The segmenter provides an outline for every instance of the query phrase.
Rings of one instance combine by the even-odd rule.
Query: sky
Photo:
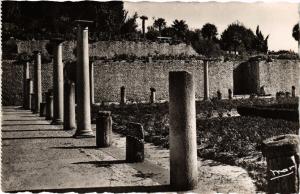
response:
[[[146,26],[153,25],[153,18],[163,17],[167,22],[167,26],[171,25],[175,19],[185,20],[190,29],[200,29],[206,22],[213,23],[217,27],[219,35],[226,29],[229,24],[238,21],[255,32],[257,25],[258,25],[265,36],[269,35],[269,50],[292,50],[296,52],[298,51],[298,44],[292,36],[292,28],[299,21],[298,7],[298,3],[280,2],[261,2],[253,3],[231,2],[224,3],[220,2],[124,2],[124,9],[127,10],[130,16],[137,12],[139,16],[145,15],[150,19],[146,21]],[[141,20],[138,19],[139,28],[141,28]]]

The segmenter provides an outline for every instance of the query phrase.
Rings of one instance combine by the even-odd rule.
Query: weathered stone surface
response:
[[[64,130],[71,130],[76,129],[76,123],[75,104],[75,84],[71,81],[65,81],[64,86],[64,125]]]
[[[41,69],[41,54],[38,50],[36,53],[35,51],[34,73],[34,77],[33,81],[34,87],[34,95],[35,93],[34,100],[34,113],[39,113],[40,111],[40,104],[42,101],[42,92]]]
[[[90,89],[89,66],[89,59],[88,36],[88,27],[85,25],[82,26],[78,25],[78,30],[77,39],[78,43],[77,52],[77,60],[76,77],[77,81],[76,82],[77,104],[76,117],[77,115],[77,128],[74,137],[94,137],[91,126],[91,118]]]
[[[126,161],[129,162],[143,162],[144,160],[144,130],[142,124],[138,123],[134,123],[132,122],[127,124],[126,146]]]
[[[196,129],[196,118],[195,93],[193,75],[185,71],[169,72],[169,115],[170,119],[169,121],[170,127],[169,131],[170,161],[170,184],[172,188],[180,190],[192,189],[196,187],[198,182],[197,167],[197,152]]]
[[[58,42],[55,42],[54,47],[54,54],[53,73],[53,119],[52,124],[63,124],[64,108],[64,79],[62,57],[62,44]]]
[[[178,59],[173,61],[153,61],[153,63],[144,63],[140,61],[130,63],[94,61],[95,95],[95,103],[105,101],[111,101],[120,102],[120,86],[126,86],[126,95],[128,100],[143,101],[149,102],[149,88],[152,87],[159,91],[156,94],[156,101],[168,99],[168,71],[174,71],[185,70],[193,73],[195,81],[195,88],[196,98],[203,98],[203,61],[191,61],[182,65]],[[260,68],[262,73],[266,75],[264,69],[269,69],[267,77],[261,76],[261,85],[265,85],[265,89],[266,95],[270,93],[274,96],[277,91],[287,91],[291,92],[291,85],[297,86],[299,84],[297,78],[299,71],[297,67],[300,63],[299,61],[291,60],[274,60],[270,62],[264,67]],[[2,63],[2,103],[5,105],[22,105],[22,85],[23,69],[22,65],[15,64],[13,60],[4,60]],[[218,89],[223,94],[227,94],[229,89],[233,89],[233,71],[241,61],[229,62],[211,62],[209,70],[210,84],[211,96],[215,95]],[[52,87],[52,63],[42,63],[42,90],[45,91]],[[30,65],[30,74],[33,75],[32,65]],[[299,95],[300,90],[296,89],[296,95]],[[13,90],[11,87],[12,83],[14,86]],[[262,62],[261,66],[264,66],[264,62]],[[276,76],[278,73],[278,81]],[[273,70],[272,66],[276,67]],[[71,65],[76,65],[76,63]]]
[[[299,145],[300,140],[298,135],[287,134],[287,135],[276,136],[265,140],[262,146],[263,155],[267,158],[267,165],[268,187],[268,193],[299,193],[299,183],[300,179],[299,174]]]
[[[109,111],[99,111],[97,115],[96,122],[96,146],[99,147],[108,147],[111,145],[112,139],[112,121],[111,112]]]
[[[139,57],[143,56],[156,55],[161,54],[159,55],[173,56],[180,55],[195,56],[199,55],[194,50],[191,45],[187,45],[183,43],[178,44],[174,45],[170,45],[169,43],[161,43],[151,42],[153,43],[145,42],[123,41],[99,41],[94,43],[89,44],[90,56],[94,56],[111,58],[117,56],[115,55],[120,55],[124,54],[129,55],[135,55]],[[48,40],[39,40],[35,41],[17,41],[17,52],[20,53],[24,52],[31,53],[35,50],[41,50],[43,55],[48,55],[47,51],[46,46],[49,42]],[[75,59],[74,53],[74,49],[76,48],[76,41],[65,41],[63,44],[64,59]]]

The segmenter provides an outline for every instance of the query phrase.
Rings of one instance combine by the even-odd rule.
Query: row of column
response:
[[[52,43],[54,44],[53,78],[53,107],[51,107],[51,97],[52,93],[48,90],[46,97],[46,113],[46,117],[49,119],[52,115],[52,120],[51,124],[64,124],[64,129],[68,130],[76,128],[77,129],[73,137],[87,137],[94,136],[91,127],[91,112],[90,108],[93,103],[94,105],[94,89],[89,90],[93,85],[93,74],[93,64],[89,65],[88,36],[88,29],[87,25],[88,21],[78,21],[77,47],[76,90],[74,80],[68,79],[64,81],[64,66],[62,60],[62,39],[52,39]],[[34,85],[32,91],[32,81],[29,77],[29,63],[24,63],[24,76],[23,74],[24,83],[23,87],[24,99],[23,105],[25,109],[31,109],[34,104],[33,112],[37,113],[44,110],[44,105],[42,110],[40,106],[42,102],[41,73],[41,53],[36,51],[35,55],[36,57],[34,65]],[[75,90],[77,93],[77,117],[75,122]],[[53,108],[53,115],[50,113]]]

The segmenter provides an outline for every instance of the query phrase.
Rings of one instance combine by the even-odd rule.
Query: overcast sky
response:
[[[150,19],[146,21],[146,25],[153,25],[153,17],[157,18],[162,17],[167,21],[167,25],[170,26],[175,19],[182,19],[186,21],[190,29],[200,28],[207,22],[215,24],[218,28],[218,32],[220,35],[229,24],[238,20],[246,26],[250,28],[255,32],[256,27],[258,24],[264,35],[270,35],[269,42],[269,50],[293,50],[297,52],[298,48],[297,43],[292,36],[292,28],[298,21],[299,16],[298,13],[298,4],[296,3],[279,2],[275,3],[248,3],[234,2],[230,3],[210,2],[202,3],[167,2],[163,3],[159,2],[125,2],[124,7],[129,13],[129,15],[133,15],[135,11],[140,15],[146,15]],[[139,18],[138,23],[141,28],[141,22]]]

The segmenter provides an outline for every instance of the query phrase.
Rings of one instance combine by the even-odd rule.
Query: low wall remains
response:
[[[135,101],[149,101],[150,89],[152,87],[156,89],[156,96],[158,100],[168,100],[168,75],[170,71],[180,71],[184,70],[190,72],[194,75],[196,98],[203,98],[203,77],[203,60],[195,60],[185,61],[181,60],[144,62],[140,61],[129,62],[123,61],[107,61],[99,60],[94,62],[94,76],[95,98],[95,102],[108,101],[120,101],[120,87],[125,86],[128,100]],[[294,60],[274,60],[271,62],[262,61],[252,64],[256,65],[255,72],[258,68],[258,73],[252,73],[248,75],[257,77],[257,80],[250,83],[251,78],[247,78],[248,81],[243,84],[253,84],[249,88],[265,86],[266,93],[274,95],[279,91],[286,91],[291,92],[291,87],[296,86],[296,94],[299,95],[300,83],[299,85],[300,65],[300,61]],[[23,69],[22,64],[18,64],[13,60],[2,60],[2,105],[22,105]],[[236,79],[234,79],[234,71],[244,61],[229,61],[225,62],[221,61],[209,62],[209,79],[210,97],[217,96],[216,91],[220,90],[224,98],[227,98],[228,89],[235,90],[234,87]],[[42,92],[45,92],[52,87],[53,63],[42,63]],[[30,64],[30,78],[33,74],[33,64]],[[248,90],[248,94],[253,92]],[[244,71],[249,73],[248,70]]]

